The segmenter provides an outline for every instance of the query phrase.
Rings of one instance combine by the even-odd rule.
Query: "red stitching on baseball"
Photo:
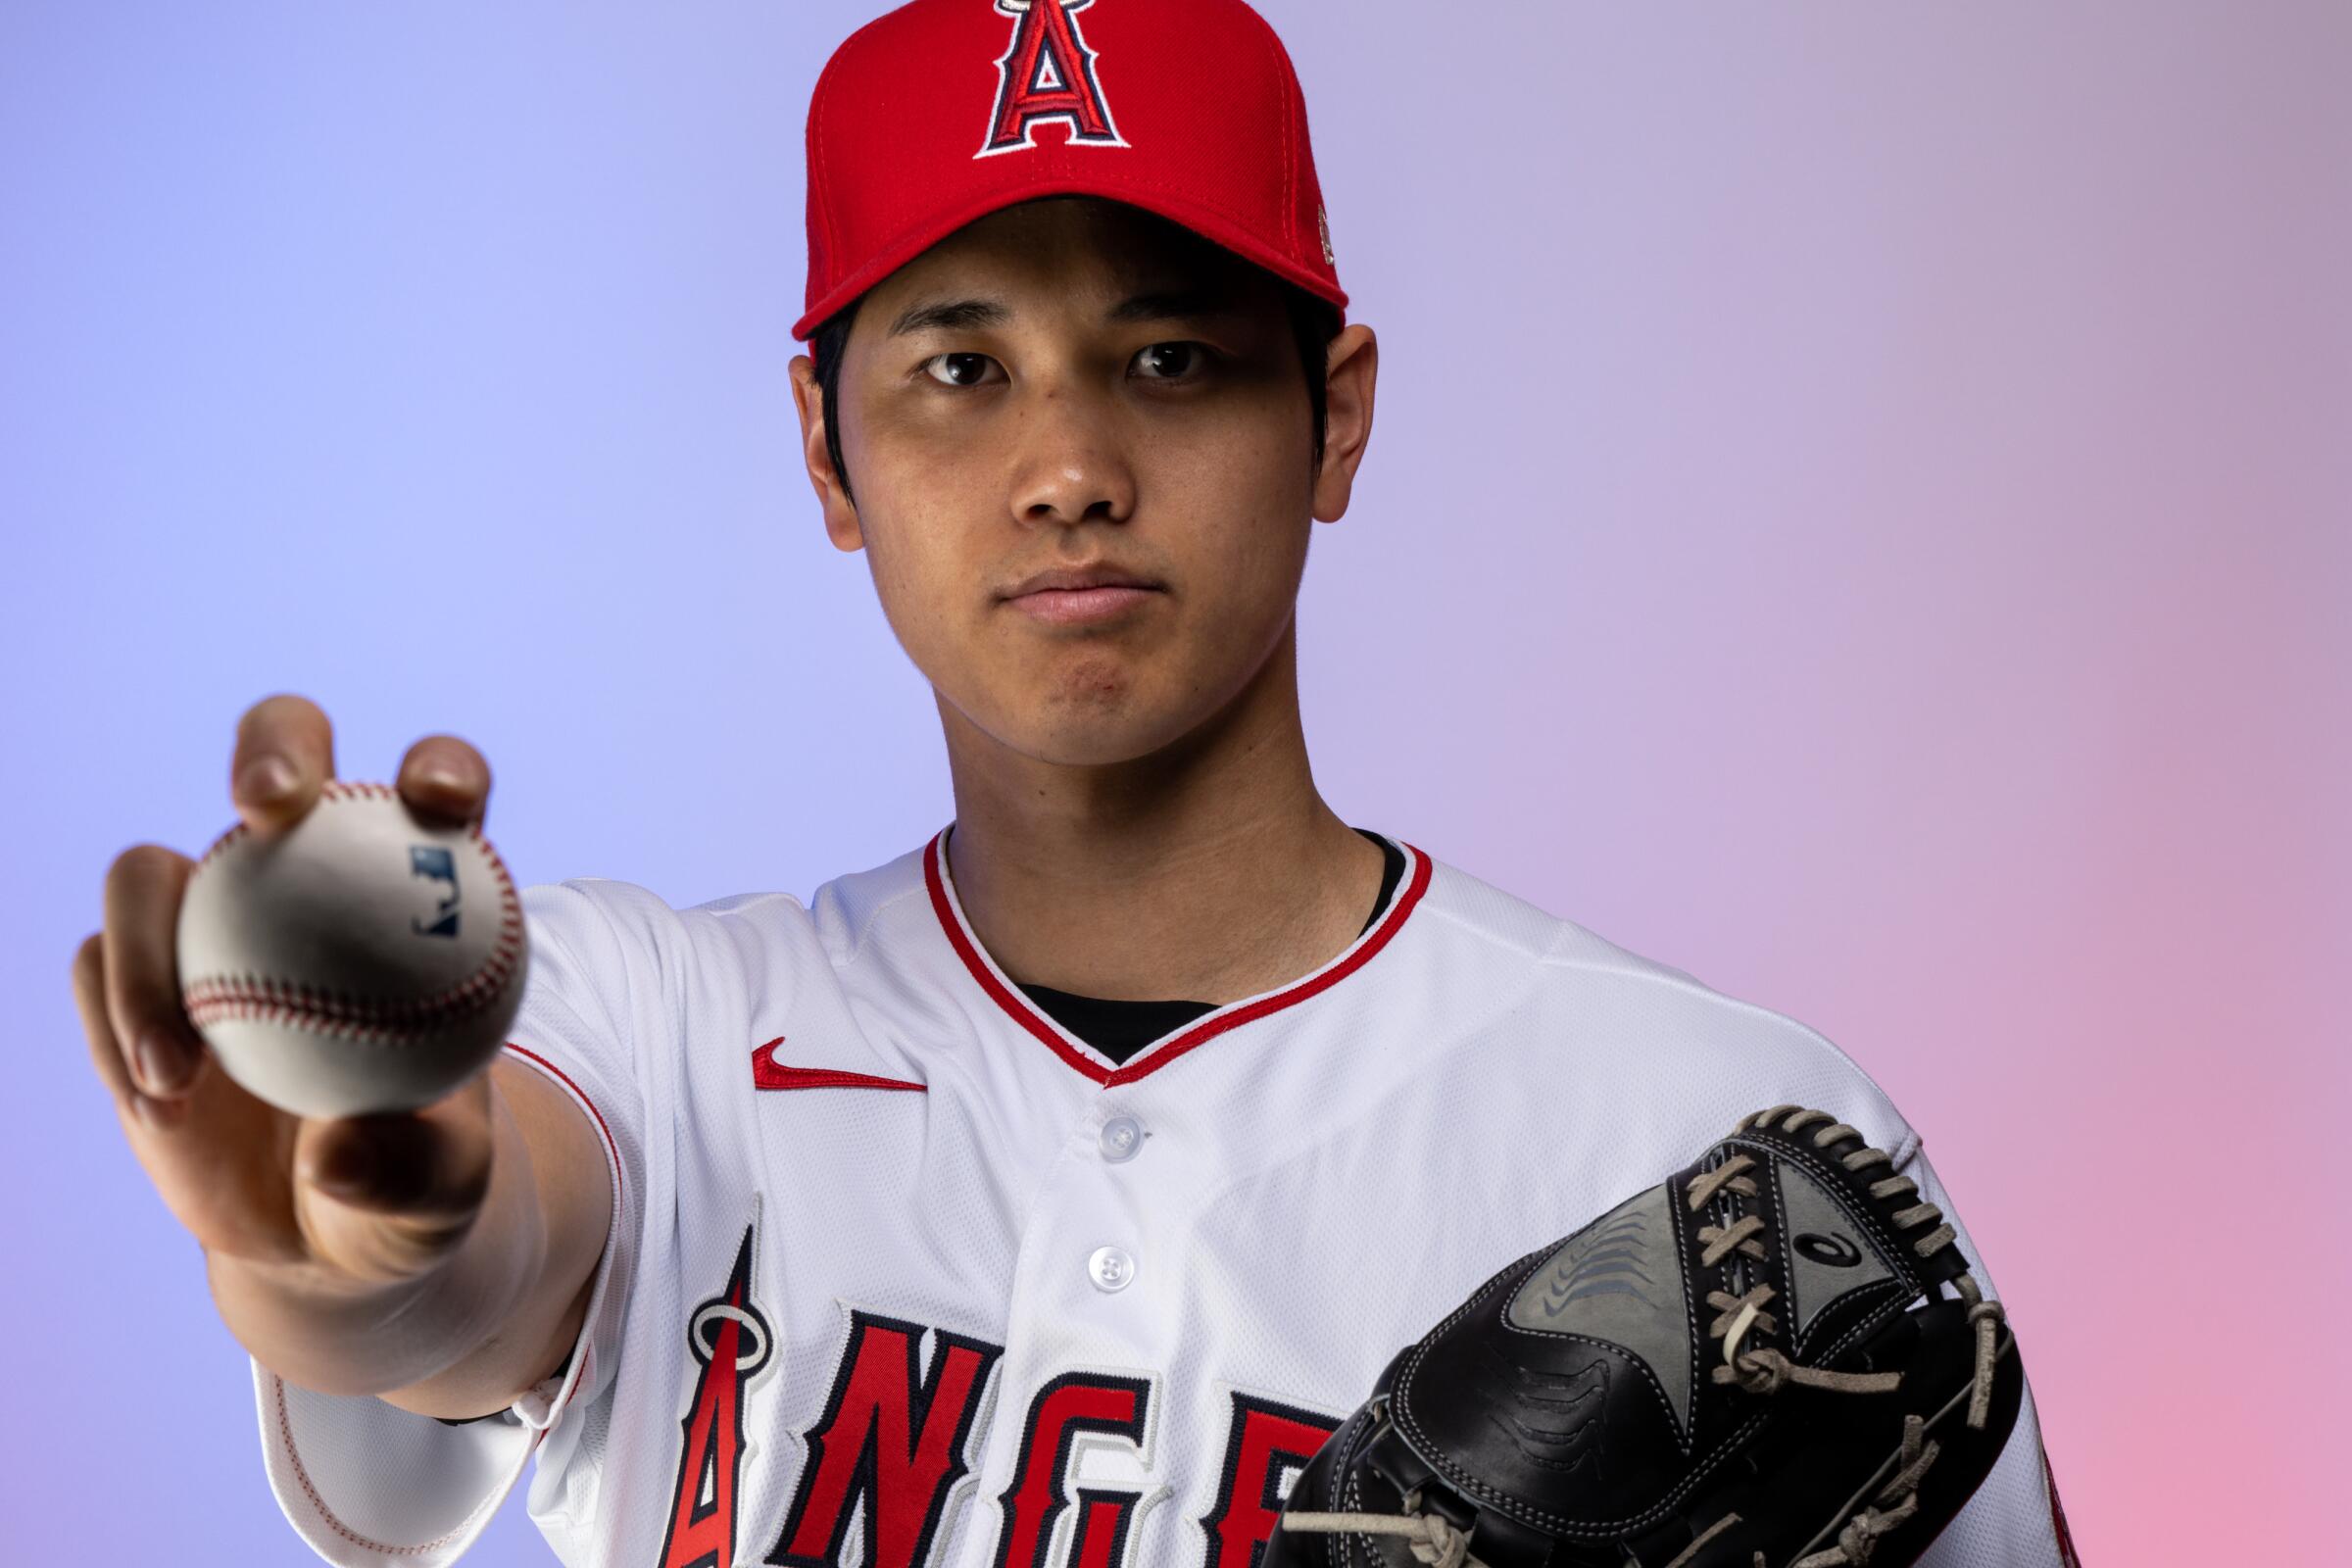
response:
[[[229,846],[247,836],[250,831],[249,824],[239,821],[220,835],[198,859],[197,866],[198,870],[211,862]]]

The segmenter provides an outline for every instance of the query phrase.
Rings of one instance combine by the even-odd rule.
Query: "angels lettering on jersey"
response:
[[[918,1568],[932,1561],[944,1519],[967,1475],[996,1391],[991,1384],[1004,1348],[953,1331],[853,1308],[823,1411],[799,1436],[800,1473],[781,1531],[772,1541],[749,1537],[739,1502],[750,1480],[746,1466],[779,1457],[756,1454],[746,1433],[746,1398],[771,1361],[775,1342],[751,1291],[757,1221],[747,1228],[722,1291],[696,1306],[687,1324],[687,1343],[700,1368],[682,1421],[675,1485],[660,1568],[726,1568],[758,1562],[792,1568]],[[1000,1532],[989,1561],[997,1568],[1125,1568],[1134,1561],[1134,1527],[1142,1510],[1165,1493],[1081,1484],[1074,1459],[1087,1448],[1118,1444],[1148,1461],[1157,1379],[1130,1374],[1070,1372],[1040,1387],[1021,1415],[1019,1457],[1010,1483],[996,1498]],[[1326,1415],[1234,1393],[1214,1505],[1202,1519],[1208,1568],[1250,1568],[1273,1529],[1289,1486],[1339,1422]]]

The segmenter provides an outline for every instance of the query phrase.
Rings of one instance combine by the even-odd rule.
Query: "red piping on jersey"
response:
[[[2041,1466],[2050,1512],[2053,1535],[2064,1568],[2082,1568],[2074,1544],[2070,1528],[2060,1501],[2057,1487],[2045,1446],[2041,1455]]]
[[[527,1059],[548,1075],[559,1081],[589,1112],[606,1144],[611,1161],[616,1200],[622,1184],[622,1165],[615,1142],[604,1117],[593,1102],[563,1069],[539,1054],[510,1041],[505,1043],[504,1049]]]
[[[407,1545],[386,1544],[356,1533],[330,1508],[314,1482],[294,1441],[284,1380],[271,1373],[279,1445],[319,1522],[343,1539],[364,1549],[388,1557],[417,1556],[434,1551],[478,1526],[484,1515],[504,1499],[505,1493],[486,1497],[452,1529],[428,1541]],[[531,1448],[534,1452],[543,1433],[533,1432]]]
[[[1427,856],[1409,844],[1402,845],[1415,863],[1380,923],[1344,956],[1325,969],[1283,990],[1207,1016],[1148,1050],[1142,1057],[1114,1069],[1082,1054],[1019,993],[1006,985],[970,938],[947,888],[942,852],[946,829],[927,844],[922,864],[932,906],[949,940],[976,982],[1004,1012],[1079,1073],[1108,1089],[1137,1081],[1223,1032],[1309,999],[1348,976],[1385,947],[1408,917],[1430,884],[1432,863]]]

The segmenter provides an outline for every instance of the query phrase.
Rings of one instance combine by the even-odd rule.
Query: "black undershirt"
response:
[[[1018,988],[1036,1005],[1075,1037],[1121,1065],[1150,1044],[1215,1009],[1218,1004],[1189,1001],[1132,1001],[1089,997],[1024,983]],[[1367,932],[1388,905],[1401,879],[1405,863],[1403,854],[1386,840],[1359,827],[1358,832],[1384,852],[1383,876],[1373,908],[1362,929]]]

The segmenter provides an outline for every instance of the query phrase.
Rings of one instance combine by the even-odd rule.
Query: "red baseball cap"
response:
[[[912,0],[860,28],[838,48],[817,79],[807,123],[808,272],[805,313],[792,331],[800,339],[937,240],[991,212],[1040,196],[1090,195],[1128,203],[1175,221],[1345,310],[1310,146],[1302,94],[1287,52],[1269,25],[1242,0]]]

